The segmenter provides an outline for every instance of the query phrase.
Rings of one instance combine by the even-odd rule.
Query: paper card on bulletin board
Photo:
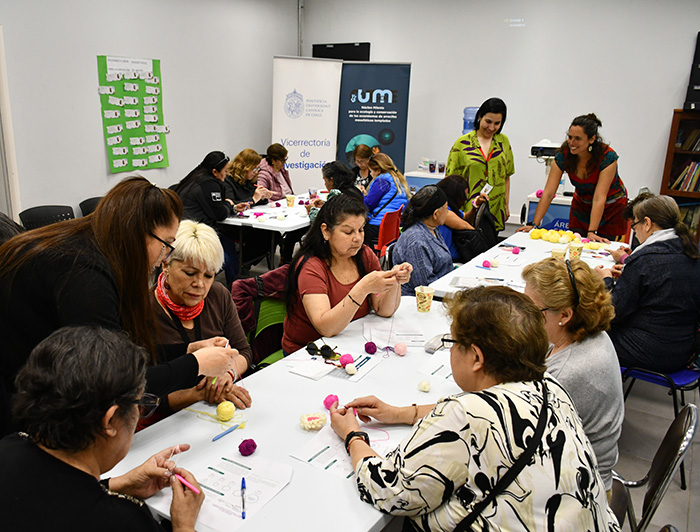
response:
[[[110,171],[111,173],[128,172],[169,166],[166,139],[166,135],[169,131],[163,117],[162,90],[160,60],[152,59],[125,58],[109,56],[97,56],[99,83],[98,91],[101,103],[102,120]]]

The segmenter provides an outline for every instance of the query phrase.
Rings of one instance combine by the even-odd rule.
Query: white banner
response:
[[[309,188],[322,189],[321,167],[327,162],[335,160],[337,137],[339,95],[343,61],[335,60],[289,57],[274,57],[272,123],[272,143],[280,143],[289,151],[286,167],[290,174],[293,189],[296,194],[306,193]]]

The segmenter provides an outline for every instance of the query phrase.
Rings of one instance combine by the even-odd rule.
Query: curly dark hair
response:
[[[598,131],[602,124],[599,118],[593,113],[588,114],[575,117],[570,126],[580,126],[588,138],[596,137],[591,147],[591,157],[588,162],[587,167],[587,172],[589,175],[598,168],[605,152],[609,146],[603,140]],[[575,176],[580,156],[571,154],[567,140],[562,145],[560,149],[563,153],[565,157],[565,169],[568,174]]]
[[[51,449],[77,452],[85,449],[101,435],[103,416],[112,405],[119,406],[116,415],[126,419],[136,415],[135,403],[144,389],[147,358],[145,350],[131,342],[125,334],[94,326],[63,327],[54,332],[34,348],[26,364],[17,375],[15,384],[18,391],[13,402],[13,416],[17,428],[27,433],[34,441]]]
[[[478,346],[484,354],[484,372],[501,383],[541,380],[546,369],[545,360],[549,345],[543,317],[541,312],[528,297],[507,287],[500,286],[486,287],[482,286],[460,291],[445,299],[445,305],[452,320],[452,330],[455,340],[464,347]]]

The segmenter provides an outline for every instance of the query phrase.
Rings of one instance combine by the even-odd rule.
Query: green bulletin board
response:
[[[166,141],[165,137],[169,130],[163,119],[162,90],[160,75],[160,60],[97,56],[102,120],[110,170],[111,173],[128,172],[136,170],[169,167]]]

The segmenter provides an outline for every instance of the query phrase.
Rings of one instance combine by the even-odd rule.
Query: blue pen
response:
[[[225,431],[215,436],[212,440],[212,441],[216,441],[226,435],[232,432],[240,426],[240,424],[236,424],[231,427]]]
[[[245,506],[246,482],[244,477],[242,477],[241,486],[242,508],[242,519],[245,519],[246,515]]]

